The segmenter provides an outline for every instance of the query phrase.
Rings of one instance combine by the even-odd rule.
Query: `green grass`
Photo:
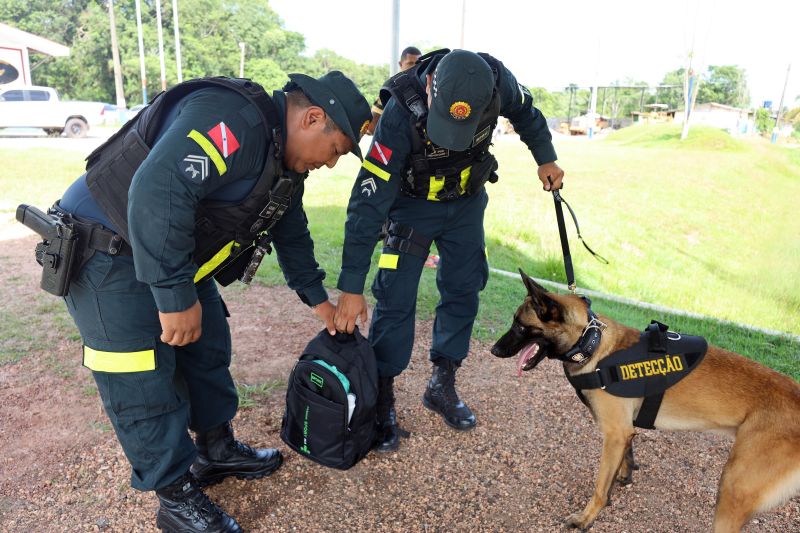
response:
[[[263,398],[270,396],[274,390],[286,386],[282,380],[272,380],[254,385],[240,383],[236,383],[236,386],[239,399],[239,409],[245,409],[257,406]]]
[[[556,139],[556,147],[567,174],[563,194],[576,211],[585,240],[612,263],[598,264],[580,245],[568,220],[578,286],[660,305],[775,330],[800,333],[800,224],[794,203],[800,196],[800,150],[785,148],[757,140],[738,140],[711,128],[693,128],[688,139],[682,143],[676,126],[642,126],[623,129],[604,140]],[[520,266],[533,276],[564,282],[563,266],[551,195],[541,191],[532,158],[521,142],[504,138],[494,149],[500,162],[500,182],[488,187],[491,200],[486,215],[487,245],[491,266],[513,272]],[[595,309],[639,330],[655,318],[679,330],[708,337],[709,342],[749,356],[800,379],[800,347],[797,343],[706,320],[669,316],[595,298]],[[82,154],[31,150],[14,152],[0,149],[5,164],[0,185],[1,210],[12,215],[17,203],[24,201],[46,208],[82,170]],[[322,169],[308,180],[305,201],[318,260],[328,273],[325,286],[334,288],[339,273],[346,202],[359,165],[355,158],[346,158],[334,170]],[[475,337],[492,341],[508,327],[512,313],[525,294],[521,282],[493,275],[482,297]],[[419,318],[432,318],[437,299],[434,270],[424,269],[420,287]],[[266,259],[257,276],[269,285],[284,283],[273,255]],[[13,323],[14,317],[4,313],[0,343],[7,342],[11,331],[30,331]],[[10,341],[24,346],[25,339]]]

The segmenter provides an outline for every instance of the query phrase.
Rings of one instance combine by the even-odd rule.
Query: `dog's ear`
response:
[[[529,276],[520,268],[519,269],[520,275],[529,295],[533,298],[537,293],[547,293],[547,290],[536,282],[534,279]]]
[[[543,287],[537,283],[521,269],[519,269],[520,274],[528,292],[531,302],[531,304],[539,319],[545,322],[558,321],[563,320],[564,313],[561,304],[552,298],[548,296],[548,291]]]

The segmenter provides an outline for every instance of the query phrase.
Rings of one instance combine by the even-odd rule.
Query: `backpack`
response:
[[[353,334],[338,333],[332,337],[324,328],[308,344],[291,372],[287,388],[285,413],[282,420],[281,439],[296,452],[322,465],[343,470],[349,469],[366,455],[372,447],[376,434],[376,411],[378,380],[375,356],[370,344],[356,328]]]

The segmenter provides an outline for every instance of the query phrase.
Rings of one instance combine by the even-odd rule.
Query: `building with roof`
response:
[[[0,22],[0,85],[7,86],[17,86],[32,85],[30,61],[29,56],[31,52],[39,53],[55,57],[69,56],[69,48],[65,46],[28,32],[17,29]]]

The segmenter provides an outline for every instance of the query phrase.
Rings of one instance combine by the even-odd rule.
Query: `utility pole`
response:
[[[786,88],[788,84],[789,77],[791,66],[789,63],[786,74],[785,81],[779,105],[778,114],[777,112],[775,127],[774,127],[771,139],[771,143],[774,144],[777,142],[777,137],[779,132],[780,124],[783,112],[783,105],[785,94]]]
[[[147,96],[146,77],[145,60],[143,42],[142,24],[141,17],[141,8],[140,4],[141,0],[135,0],[136,16],[137,23],[138,41],[140,64],[140,72],[142,92],[142,103],[145,104],[148,102]]]
[[[177,69],[177,80],[179,84],[183,81],[182,74],[182,67],[180,39],[179,30],[178,11],[177,0],[172,0],[173,10],[173,16],[176,57]]]
[[[465,35],[465,31],[466,9],[466,0],[462,0],[462,10],[461,23],[460,44],[460,48],[464,50]]]
[[[126,108],[126,105],[122,80],[121,67],[118,46],[114,12],[113,4],[113,0],[108,0],[111,40],[112,54],[117,107],[120,112]]]
[[[161,15],[161,4],[160,0],[156,0],[156,8],[157,28],[159,48],[160,67],[161,79],[161,87],[162,91],[166,91],[165,63],[164,58],[163,35]]]
[[[390,76],[396,74],[399,70],[398,60],[400,55],[399,44],[399,29],[400,7],[400,0],[392,0],[392,20],[391,43],[391,57],[389,62],[390,70]]]

